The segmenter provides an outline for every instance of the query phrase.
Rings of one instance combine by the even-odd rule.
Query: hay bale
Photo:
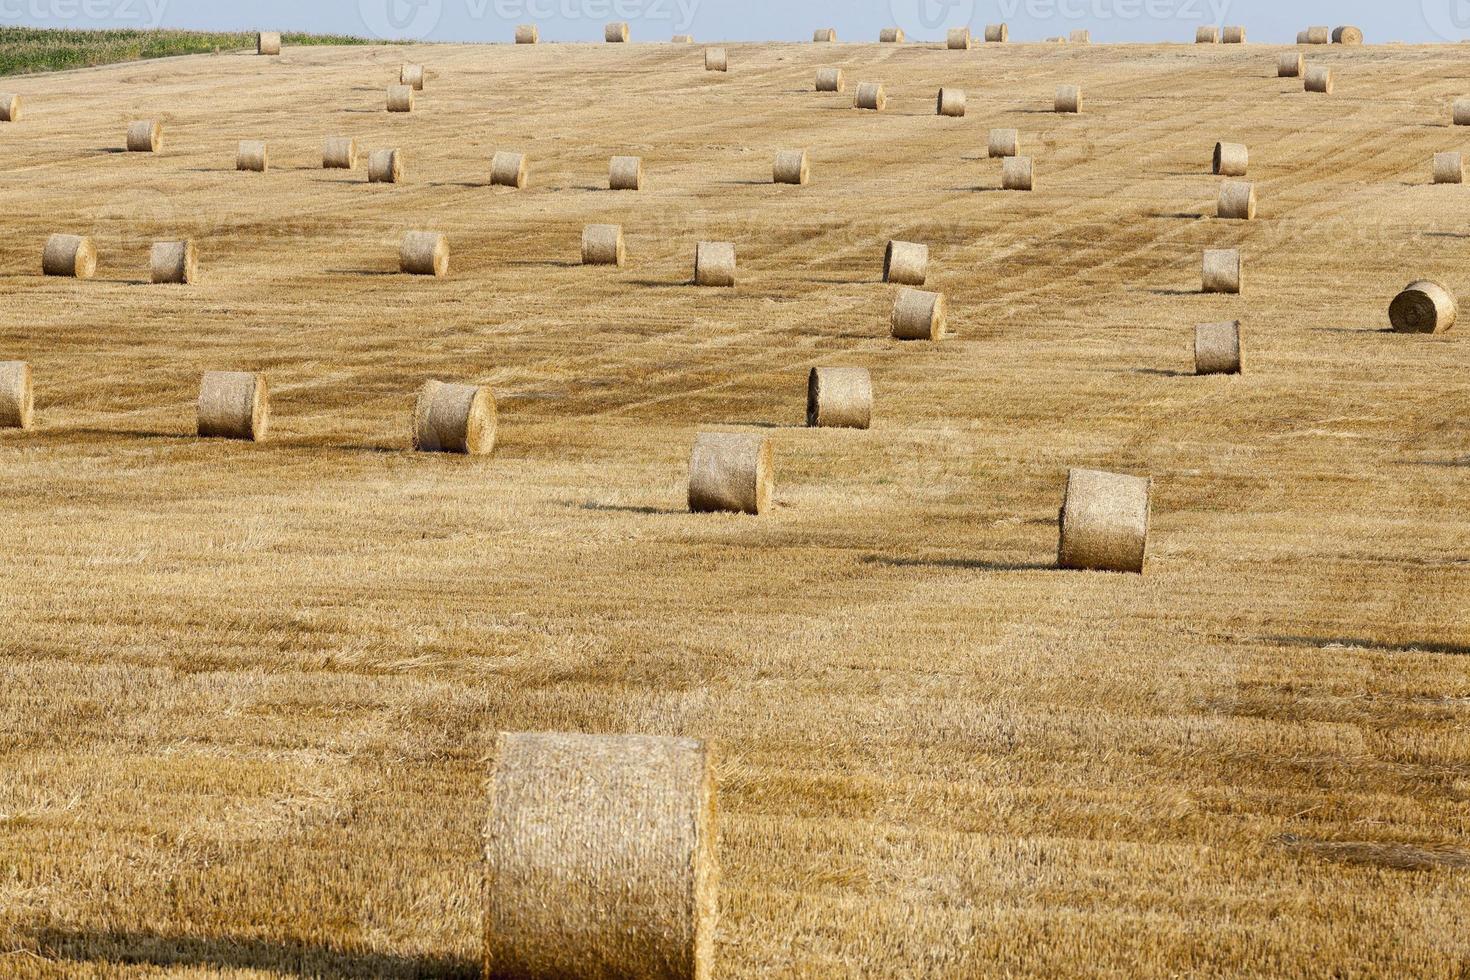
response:
[[[391,113],[408,113],[413,111],[415,100],[414,91],[410,86],[402,85],[388,87],[387,94],[387,111]]]
[[[776,157],[773,168],[773,182],[780,184],[805,185],[809,182],[809,167],[807,151],[802,149],[781,151]]]
[[[1079,86],[1068,85],[1058,87],[1053,108],[1056,113],[1080,113],[1082,109],[1082,92]]]
[[[43,249],[42,266],[44,275],[49,276],[89,279],[95,275],[97,260],[96,250],[91,237],[60,234],[53,234],[48,239]]]
[[[428,231],[410,231],[405,234],[400,252],[400,271],[406,274],[423,275],[438,277],[447,276],[449,269],[449,246],[445,234]]]
[[[693,35],[683,34],[681,35],[673,35],[671,39],[671,43],[678,44],[690,44],[694,43]]]
[[[1211,26],[1201,26],[1197,28],[1195,42],[1198,44],[1218,44],[1220,40],[1220,34],[1218,28]]]
[[[840,93],[845,91],[845,76],[842,68],[835,67],[819,68],[816,78],[816,92],[831,92]]]
[[[1246,175],[1249,162],[1249,150],[1244,144],[1235,143],[1217,142],[1214,147],[1212,159],[1212,171],[1213,175],[1237,177]]]
[[[886,105],[886,95],[882,83],[860,82],[855,93],[854,107],[858,109],[877,111],[883,110]]]
[[[890,329],[892,338],[902,340],[942,340],[946,332],[946,302],[943,294],[904,287],[899,293],[891,317]]]
[[[347,137],[327,137],[323,145],[323,169],[355,169],[358,158],[358,147],[355,139]]]
[[[705,67],[706,71],[727,72],[728,68],[728,61],[727,50],[722,47],[705,49],[704,56]]]
[[[1305,67],[1304,56],[1298,51],[1282,52],[1279,58],[1277,73],[1278,77],[1301,77],[1304,73]]]
[[[1243,287],[1243,277],[1241,257],[1238,249],[1209,249],[1204,251],[1202,265],[1202,292],[1209,293],[1239,294]]]
[[[193,284],[197,279],[197,254],[192,240],[154,242],[150,256],[151,281],[155,284]]]
[[[814,43],[835,43],[837,40],[837,33],[834,28],[827,28],[814,31],[813,40]]]
[[[966,92],[962,89],[943,87],[938,92],[936,103],[936,115],[959,118],[964,116],[966,111]]]
[[[1004,43],[1008,41],[1009,34],[1008,25],[1004,23],[996,24],[986,25],[984,32],[984,38],[987,43]]]
[[[961,27],[948,30],[946,44],[948,50],[970,50],[973,42],[971,31],[969,27]]]
[[[1331,33],[1331,42],[1335,44],[1354,46],[1364,44],[1364,34],[1362,30],[1354,26],[1341,26],[1334,29]]]
[[[32,427],[34,419],[34,404],[31,369],[28,362],[19,361],[0,362],[0,428],[27,429]]]
[[[505,151],[498,151],[493,155],[491,167],[491,186],[504,186],[522,189],[527,185],[528,165],[524,154]]]
[[[736,283],[736,251],[734,243],[724,242],[701,242],[697,244],[694,268],[694,283],[699,286],[720,287],[734,287]]]
[[[641,190],[643,178],[643,166],[641,157],[633,156],[616,156],[611,158],[609,176],[609,186],[611,190]]]
[[[403,157],[399,150],[392,148],[373,150],[369,157],[368,168],[368,178],[370,183],[400,183],[403,176]]]
[[[895,240],[890,240],[886,245],[883,266],[883,282],[904,285],[919,286],[925,284],[930,251],[928,245]]]
[[[425,75],[424,65],[418,64],[403,64],[400,69],[400,84],[406,85],[417,91],[422,91],[424,87]]]
[[[1019,152],[1019,144],[1018,129],[997,128],[989,130],[988,153],[990,158],[1000,158],[1017,156]]]
[[[879,43],[903,43],[905,40],[905,33],[902,28],[896,27],[887,27],[880,30]]]
[[[1457,126],[1470,126],[1470,99],[1459,99],[1453,105],[1453,124]]]
[[[871,421],[873,394],[870,372],[863,368],[839,367],[811,368],[808,382],[806,423],[808,427],[832,427],[868,429]]]
[[[18,94],[4,93],[0,95],[0,122],[20,122],[22,115],[22,100]]]
[[[1433,163],[1433,184],[1460,184],[1464,182],[1464,168],[1463,157],[1460,152],[1443,152],[1434,154]]]
[[[704,980],[712,974],[718,907],[718,868],[712,759],[701,741],[669,737],[500,733],[494,743],[486,786],[488,813],[484,834],[483,975],[488,978],[641,978],[645,980]]]
[[[1135,573],[1144,573],[1150,518],[1151,479],[1084,469],[1071,469],[1069,473],[1059,521],[1058,566],[1063,569]]]
[[[1053,37],[1049,37],[1044,40],[1044,43],[1051,44],[1065,45],[1067,42],[1067,38],[1063,36],[1055,36]]]
[[[1257,198],[1254,183],[1241,181],[1226,181],[1222,183],[1217,205],[1217,218],[1228,220],[1254,220],[1257,212]]]
[[[492,390],[487,386],[447,383],[431,380],[423,385],[417,397],[413,417],[412,445],[415,451],[478,455],[491,452],[494,448],[497,428],[497,412]]]
[[[1224,26],[1222,33],[1222,43],[1227,44],[1242,44],[1246,43],[1247,34],[1245,26]]]
[[[688,504],[691,512],[731,512],[758,515],[770,509],[774,478],[770,441],[764,436],[737,433],[704,432],[697,435],[692,451],[689,469]]]
[[[624,43],[628,41],[630,36],[629,24],[626,22],[614,22],[606,25],[604,33],[605,42],[610,43]]]
[[[257,37],[257,55],[272,56],[280,55],[282,48],[281,34],[277,32],[260,32]]]
[[[151,120],[132,121],[127,131],[126,148],[129,152],[160,152],[163,144],[161,123]]]
[[[622,226],[615,224],[591,224],[584,228],[581,251],[583,265],[612,265],[620,267],[624,265],[626,257],[625,243]]]
[[[1070,31],[1068,38],[1069,42],[1075,44],[1091,44],[1090,31],[1085,29]]]
[[[539,26],[532,24],[520,24],[515,29],[514,40],[515,44],[538,44],[540,39],[539,36]]]
[[[268,431],[269,411],[266,377],[262,374],[227,371],[210,371],[203,374],[198,402],[197,431],[201,438],[224,438],[264,442]]]
[[[238,144],[236,165],[237,171],[256,172],[267,172],[269,164],[267,146],[264,141],[242,141]]]
[[[1434,334],[1448,331],[1457,321],[1458,306],[1456,297],[1448,288],[1437,282],[1429,280],[1418,280],[1409,284],[1395,298],[1390,305],[1389,314],[1392,330],[1401,333],[1421,333]]]
[[[1334,78],[1331,69],[1321,66],[1312,66],[1306,70],[1304,86],[1305,91],[1311,93],[1332,94],[1334,90]]]
[[[1032,191],[1034,187],[1034,167],[1032,158],[1022,156],[1004,157],[1002,164],[1002,189],[1009,191]]]
[[[1196,325],[1194,342],[1196,371],[1197,375],[1226,374],[1241,374],[1241,351],[1240,322],[1237,321],[1202,324]]]
[[[1313,26],[1298,34],[1297,44],[1322,45],[1330,43],[1331,37],[1330,29],[1325,26]]]

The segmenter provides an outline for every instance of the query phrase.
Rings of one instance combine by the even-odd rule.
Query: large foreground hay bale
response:
[[[839,93],[845,91],[845,77],[843,69],[838,67],[819,68],[816,77],[816,92],[834,92]]]
[[[609,178],[609,189],[614,190],[641,190],[643,178],[643,163],[640,156],[615,156],[610,159]]]
[[[1009,34],[1008,25],[1004,23],[994,24],[986,25],[984,32],[984,38],[987,43],[1003,43],[1008,41]]]
[[[538,44],[540,39],[539,36],[539,26],[532,24],[520,24],[515,29],[514,40],[516,44]]]
[[[22,115],[22,100],[18,94],[4,93],[0,95],[0,121],[7,122],[20,122]]]
[[[492,391],[488,386],[446,383],[431,379],[421,388],[416,400],[413,418],[412,444],[415,451],[454,453],[475,455],[489,453],[494,449],[497,429],[497,413]]]
[[[486,786],[488,813],[484,831],[483,972],[486,980],[545,978],[638,978],[642,980],[707,980],[712,974],[718,906],[718,870],[712,761],[702,742],[672,737],[500,733],[495,740]]]
[[[1197,375],[1226,374],[1241,374],[1241,349],[1240,322],[1237,321],[1202,324],[1196,325],[1194,342],[1196,371]]]
[[[403,64],[400,69],[400,84],[406,85],[417,91],[424,90],[425,70],[423,64]]]
[[[704,55],[705,71],[728,72],[728,60],[727,49],[719,47],[705,49]]]
[[[1434,184],[1460,184],[1464,182],[1464,168],[1463,157],[1460,152],[1442,152],[1434,154],[1432,173],[1432,179]]]
[[[1331,41],[1335,44],[1354,46],[1364,44],[1364,34],[1362,30],[1354,26],[1341,26],[1334,29],[1331,34]]]
[[[928,245],[895,240],[890,240],[886,245],[883,267],[883,282],[905,285],[918,286],[925,284],[930,250]]]
[[[606,24],[604,34],[605,42],[610,43],[623,43],[628,41],[630,36],[629,24],[626,22],[614,22]]]
[[[97,260],[96,250],[91,237],[60,234],[53,234],[48,239],[43,249],[42,266],[44,275],[51,276],[90,279],[95,275]]]
[[[972,34],[969,27],[951,28],[947,34],[946,45],[948,50],[970,50],[973,43]]]
[[[0,428],[27,429],[32,428],[34,417],[34,404],[31,367],[28,362],[20,361],[0,361]]]
[[[899,291],[891,317],[890,328],[892,337],[901,340],[924,340],[937,341],[944,338],[946,330],[946,302],[943,293],[924,291],[912,288],[905,288]]]
[[[1217,206],[1217,218],[1228,220],[1254,220],[1257,213],[1257,196],[1253,183],[1241,181],[1226,181],[1222,183]]]
[[[1064,569],[1135,573],[1144,573],[1150,518],[1151,479],[1084,469],[1074,469],[1069,472],[1063,504],[1060,514],[1058,565]]]
[[[990,158],[1001,158],[1017,156],[1019,152],[1019,143],[1018,130],[1011,128],[994,128],[989,131],[988,146],[988,154]]]
[[[1053,108],[1056,113],[1080,113],[1082,109],[1082,93],[1079,86],[1068,85],[1058,87]]]
[[[827,28],[814,30],[813,43],[835,43],[837,40],[837,31],[833,28]]]
[[[236,167],[237,171],[265,173],[268,169],[269,163],[267,146],[265,141],[241,141],[238,145]]]
[[[191,239],[180,241],[162,241],[153,243],[150,256],[151,281],[156,284],[193,284],[197,279],[197,252]]]
[[[355,169],[358,158],[358,147],[355,139],[348,137],[327,137],[323,145],[323,169]]]
[[[269,420],[269,409],[266,379],[263,374],[227,371],[210,371],[203,374],[198,402],[197,431],[200,437],[262,441],[266,438]]]
[[[736,283],[736,253],[735,244],[728,242],[701,242],[697,244],[694,268],[694,283],[699,286],[720,287],[734,287]]]
[[[1202,263],[1202,291],[1207,293],[1239,294],[1243,287],[1243,274],[1240,254],[1237,249],[1209,249],[1204,251]]]
[[[1222,31],[1222,43],[1227,44],[1242,44],[1246,43],[1246,28],[1243,26],[1225,26]]]
[[[1002,189],[1008,191],[1032,191],[1034,187],[1034,165],[1031,157],[1018,156],[1004,158],[1002,164]]]
[[[1277,72],[1278,77],[1301,77],[1305,70],[1305,59],[1300,51],[1290,51],[1281,53],[1279,58]]]
[[[625,242],[622,226],[617,224],[591,224],[584,228],[581,247],[582,263],[589,265],[612,265],[622,267],[626,258]]]
[[[1212,158],[1212,173],[1219,176],[1236,177],[1245,176],[1248,170],[1249,158],[1248,148],[1243,144],[1236,143],[1216,142]]]
[[[449,245],[445,234],[429,231],[410,231],[405,234],[401,247],[400,269],[404,274],[425,275],[439,277],[447,276],[449,269]]]
[[[1218,44],[1220,40],[1219,28],[1212,26],[1201,26],[1197,28],[1195,42],[1198,44]]]
[[[384,148],[373,151],[369,156],[368,177],[370,183],[399,183],[403,176],[403,155],[395,148]]]
[[[808,155],[806,149],[782,151],[776,156],[773,167],[773,182],[781,184],[806,185],[810,178]]]
[[[854,107],[858,109],[880,111],[886,107],[886,95],[882,83],[860,82],[855,93]]]
[[[966,94],[964,90],[950,87],[942,87],[938,93],[936,103],[936,115],[948,117],[963,117],[966,112]]]
[[[770,508],[774,479],[771,445],[767,437],[749,434],[704,432],[698,434],[692,450],[689,471],[688,504],[691,512],[730,512],[760,515]]]
[[[1300,33],[1297,40],[1299,44],[1322,45],[1329,44],[1331,40],[1331,30],[1326,26],[1313,26]]]
[[[840,367],[811,368],[808,381],[807,404],[807,427],[834,427],[868,429],[871,422],[873,394],[870,372],[864,368]]]
[[[415,102],[414,90],[408,85],[396,85],[388,87],[387,94],[387,111],[391,113],[408,113],[413,111]]]
[[[257,37],[257,55],[270,56],[280,55],[282,48],[281,34],[277,32],[260,32]]]
[[[524,154],[505,151],[498,151],[493,155],[491,167],[491,186],[504,186],[521,189],[527,185],[528,165]]]
[[[903,43],[905,40],[905,33],[902,28],[896,27],[889,27],[881,29],[879,37],[880,43]]]
[[[1312,66],[1307,69],[1305,76],[1304,87],[1306,92],[1325,94],[1332,94],[1334,90],[1334,78],[1332,70],[1323,66]]]
[[[132,122],[127,130],[126,143],[126,149],[130,152],[157,152],[161,151],[163,143],[161,123],[153,120],[142,120]]]
[[[1440,333],[1448,330],[1456,323],[1458,312],[1457,298],[1449,289],[1437,282],[1429,280],[1419,280],[1409,284],[1395,298],[1390,305],[1389,314],[1392,330],[1402,333]]]

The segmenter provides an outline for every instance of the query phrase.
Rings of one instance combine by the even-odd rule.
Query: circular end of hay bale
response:
[[[403,273],[439,277],[447,276],[449,269],[449,246],[446,236],[441,233],[426,231],[411,231],[406,233],[401,247],[400,268]]]
[[[1240,253],[1235,249],[1213,249],[1204,251],[1202,265],[1202,291],[1207,293],[1239,294],[1243,286],[1243,274]]]
[[[236,171],[255,172],[266,172],[269,166],[267,146],[264,141],[242,141],[238,144]]]
[[[257,55],[273,56],[281,54],[282,42],[280,32],[260,32],[257,38]]]
[[[1080,113],[1082,109],[1082,92],[1079,86],[1060,86],[1057,91],[1054,105],[1055,113]]]
[[[807,150],[789,150],[778,153],[773,166],[773,182],[779,184],[804,185],[808,184],[810,175]]]
[[[516,26],[514,40],[516,44],[535,44],[539,43],[539,26],[530,24],[525,24]]]
[[[609,179],[610,190],[641,190],[644,171],[641,157],[633,156],[615,156],[610,160]]]
[[[504,186],[523,190],[527,184],[528,172],[528,164],[524,154],[504,151],[494,153],[491,166],[491,185],[496,186]]]
[[[882,83],[860,82],[855,93],[854,107],[865,110],[880,111],[886,107],[886,95]]]
[[[946,47],[950,50],[970,50],[972,46],[972,35],[969,27],[951,28],[947,34]]]
[[[403,64],[400,69],[400,84],[406,85],[418,92],[424,89],[425,71],[423,64]]]
[[[1332,70],[1322,66],[1314,66],[1308,68],[1305,76],[1304,87],[1307,92],[1323,94],[1332,94],[1334,90],[1334,78]]]
[[[34,419],[34,404],[31,367],[28,362],[20,361],[0,361],[0,428],[27,429],[32,427]]]
[[[192,240],[155,242],[152,246],[150,260],[151,281],[155,284],[191,284],[197,280],[197,253]]]
[[[1323,45],[1330,43],[1331,37],[1331,30],[1326,26],[1313,26],[1298,35],[1298,44]]]
[[[1301,77],[1305,70],[1304,56],[1299,52],[1282,52],[1278,62],[1278,77]]]
[[[606,24],[604,34],[605,42],[610,43],[623,43],[628,41],[630,36],[629,24],[626,22],[615,22]]]
[[[936,114],[945,117],[963,117],[966,112],[966,95],[965,90],[945,87],[939,90],[936,102]]]
[[[736,283],[736,274],[737,262],[735,244],[727,242],[699,242],[696,249],[694,279],[695,285],[715,287],[734,287]]]
[[[323,169],[355,169],[358,158],[358,147],[355,139],[347,137],[329,137],[324,140],[323,149]]]
[[[1220,219],[1231,220],[1255,220],[1257,212],[1257,197],[1254,184],[1250,182],[1234,181],[1227,181],[1222,184],[1217,206],[1217,214]]]
[[[989,133],[988,146],[988,153],[990,158],[1002,158],[1016,156],[1019,152],[1019,144],[1018,131],[1014,129],[991,129]]]
[[[891,317],[891,336],[899,340],[918,340],[939,341],[946,335],[946,301],[942,293],[924,291],[912,288],[905,288],[899,291]]]
[[[698,980],[711,976],[718,911],[717,835],[712,757],[700,741],[669,737],[500,733],[492,751],[486,785],[487,814],[483,842],[483,963],[486,977],[639,977],[651,980]]]
[[[22,115],[22,100],[18,94],[0,94],[0,121],[7,122],[20,122]]]
[[[985,28],[984,35],[986,43],[1003,43],[1008,41],[1009,32],[1007,23],[987,25]]]
[[[127,132],[126,148],[130,152],[159,152],[162,147],[162,128],[160,123],[150,120],[143,120],[131,123]]]
[[[90,237],[60,234],[49,236],[43,250],[42,265],[44,275],[51,276],[90,279],[95,275],[97,260],[95,245]]]
[[[408,85],[396,85],[388,87],[387,94],[387,111],[391,113],[408,113],[413,111],[415,103],[415,97],[414,90]]]
[[[494,448],[497,428],[497,413],[492,391],[488,386],[444,383],[432,379],[421,388],[416,401],[413,419],[413,448],[417,451],[479,455],[491,452]]]
[[[883,269],[883,282],[912,286],[922,286],[926,280],[930,250],[928,245],[894,240],[890,240],[885,249]]]
[[[1433,184],[1460,184],[1464,182],[1464,166],[1462,153],[1457,152],[1435,153],[1433,160],[1432,174]]]
[[[1241,374],[1241,350],[1240,321],[1196,325],[1194,342],[1196,370],[1197,375],[1228,374]]]
[[[869,429],[871,421],[873,394],[870,372],[862,368],[832,367],[822,368],[811,368],[808,381],[806,423],[808,427],[828,427]]]
[[[1034,164],[1032,158],[1021,156],[1004,157],[1002,164],[1002,189],[1009,191],[1032,191],[1034,187]]]
[[[726,48],[707,48],[704,53],[706,71],[727,72],[728,68],[728,57]]]
[[[1391,303],[1389,311],[1390,321],[1393,331],[1401,333],[1421,333],[1434,334],[1449,330],[1457,320],[1458,306],[1456,297],[1448,288],[1437,282],[1429,280],[1419,280],[1408,284]]]
[[[1197,28],[1195,40],[1197,44],[1217,44],[1220,40],[1220,33],[1217,27],[1210,26],[1201,26]]]
[[[905,39],[905,33],[901,28],[895,27],[881,29],[879,39],[880,43],[903,43]]]
[[[764,436],[736,433],[705,432],[697,435],[691,455],[689,472],[688,503],[691,512],[728,512],[758,515],[769,510],[773,491],[774,476],[770,441]]]
[[[392,148],[373,150],[369,157],[368,178],[370,183],[397,183],[402,180],[404,161],[400,151]]]
[[[198,436],[205,438],[226,438],[261,442],[266,438],[269,420],[269,410],[266,380],[263,374],[244,372],[228,372],[210,371],[203,375],[198,404]]]
[[[1247,175],[1249,156],[1248,148],[1244,144],[1217,142],[1214,148],[1212,160],[1212,173],[1219,176],[1238,177]]]
[[[1151,479],[1091,470],[1073,469],[1069,473],[1060,519],[1058,566],[1064,569],[1143,574],[1145,566],[1147,539],[1150,521]]]
[[[837,32],[831,27],[826,29],[819,29],[814,32],[813,39],[813,43],[835,43],[837,40]]]
[[[1354,26],[1341,26],[1334,29],[1331,33],[1331,43],[1345,45],[1362,45],[1364,41],[1364,34],[1362,30]]]
[[[622,226],[615,224],[591,224],[584,228],[581,250],[583,264],[623,266],[626,258],[625,243]]]
[[[1242,44],[1246,43],[1246,28],[1243,26],[1225,26],[1222,32],[1222,43],[1227,44]]]
[[[845,77],[843,69],[832,67],[818,69],[816,80],[816,91],[821,92],[830,92],[839,93],[845,91]]]

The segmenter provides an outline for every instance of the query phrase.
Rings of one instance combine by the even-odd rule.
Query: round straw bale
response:
[[[835,43],[837,40],[837,33],[834,28],[827,28],[814,31],[813,40],[814,43]]]
[[[772,452],[769,440],[763,436],[738,433],[703,432],[697,435],[691,455],[689,473],[688,502],[691,512],[732,512],[759,515],[769,509],[773,490]]]
[[[485,978],[641,978],[645,980],[705,980],[712,974],[718,909],[718,872],[712,763],[701,741],[669,737],[501,733],[495,740],[487,782],[488,816],[484,831],[483,964]]]
[[[719,47],[705,49],[704,54],[705,67],[706,71],[728,72],[728,62],[727,49]]]
[[[90,237],[61,234],[52,234],[44,246],[42,263],[44,275],[88,279],[95,275],[97,260],[95,247]]]
[[[441,452],[476,455],[489,453],[494,449],[497,427],[497,412],[492,390],[487,386],[445,383],[430,379],[421,389],[416,400],[413,421],[412,443],[414,450],[424,452]]]
[[[1459,99],[1453,105],[1453,124],[1459,126],[1470,126],[1470,99]]]
[[[323,145],[323,168],[330,169],[355,169],[358,156],[358,147],[355,139],[347,137],[327,137]]]
[[[969,27],[951,28],[947,35],[947,49],[952,50],[970,50],[972,46],[972,35]]]
[[[929,245],[893,240],[889,240],[885,250],[883,269],[883,282],[915,286],[923,285],[926,281],[929,250]]]
[[[1257,198],[1253,183],[1242,181],[1226,181],[1222,183],[1217,206],[1217,215],[1219,219],[1242,220],[1254,220],[1257,212]]]
[[[197,254],[192,240],[155,242],[152,246],[150,257],[151,281],[156,284],[193,284],[197,278]]]
[[[1211,26],[1201,26],[1197,28],[1195,40],[1197,44],[1217,44],[1220,40],[1220,36],[1218,28]]]
[[[1298,51],[1282,52],[1279,59],[1277,73],[1279,77],[1301,77],[1304,73],[1305,67],[1304,56]]]
[[[1334,90],[1334,79],[1331,69],[1321,66],[1314,66],[1307,69],[1305,77],[1304,87],[1307,92],[1326,94],[1332,94]]]
[[[210,371],[203,374],[198,402],[197,434],[204,438],[225,438],[264,442],[268,431],[269,411],[266,377],[262,374],[227,371]]]
[[[896,27],[890,27],[881,29],[879,39],[880,43],[903,43],[905,39],[905,34],[902,28]]]
[[[281,35],[277,32],[260,32],[257,38],[257,55],[275,56],[281,53],[282,46]]]
[[[809,181],[809,168],[807,150],[783,150],[776,156],[773,168],[773,182],[781,184],[806,185]]]
[[[0,362],[0,428],[30,429],[33,424],[34,406],[31,369],[28,362],[20,361]]]
[[[406,233],[401,247],[400,268],[402,273],[440,277],[447,275],[449,270],[449,246],[446,236],[441,233],[426,231],[411,231]]]
[[[391,148],[384,148],[373,151],[369,156],[368,177],[370,183],[399,183],[403,178],[403,158],[399,150]]]
[[[1243,283],[1242,263],[1239,251],[1235,249],[1209,249],[1204,251],[1202,265],[1202,291],[1206,293],[1220,293],[1237,294],[1242,291]]]
[[[624,263],[626,257],[625,244],[622,226],[615,224],[592,224],[585,227],[582,238],[582,263],[590,265],[613,265],[621,267]]]
[[[943,294],[904,287],[899,293],[891,317],[891,336],[900,340],[942,340],[946,331],[946,302]]]
[[[162,150],[162,125],[154,120],[133,121],[128,128],[127,135],[126,147],[129,152],[157,152]]]
[[[671,39],[671,43],[678,44],[691,44],[695,41],[692,35],[684,34],[679,35],[673,35]]]
[[[1331,30],[1326,26],[1313,26],[1298,35],[1298,43],[1317,45],[1324,45],[1329,43],[1331,39]]]
[[[238,146],[237,155],[237,171],[266,172],[269,166],[267,146],[264,141],[241,141]]]
[[[992,24],[985,27],[984,36],[986,43],[1003,43],[1008,41],[1008,25],[1004,23]]]
[[[1070,43],[1079,44],[1091,44],[1090,31],[1085,29],[1074,30],[1069,33],[1069,38]]]
[[[1242,44],[1246,43],[1247,34],[1245,26],[1225,26],[1222,31],[1222,43],[1227,44]]]
[[[1019,149],[1018,131],[1014,129],[999,128],[990,130],[989,134],[988,149],[989,157],[994,158],[1012,157],[1018,155]]]
[[[699,242],[696,249],[694,279],[695,285],[717,287],[734,287],[736,283],[736,251],[734,243],[724,242]]]
[[[629,25],[627,22],[615,22],[606,24],[604,35],[606,43],[623,43],[628,41],[630,36]]]
[[[1460,184],[1464,182],[1464,168],[1463,157],[1460,152],[1443,152],[1434,154],[1433,163],[1433,184]]]
[[[388,87],[387,94],[387,111],[391,113],[408,113],[413,111],[415,100],[414,91],[411,86],[401,85],[397,85]]]
[[[1009,191],[1032,191],[1034,187],[1034,166],[1032,158],[1021,156],[1005,157],[1002,162],[1002,189]]]
[[[845,92],[845,76],[842,68],[834,67],[818,68],[816,79],[816,91],[821,92]]]
[[[936,111],[937,115],[949,117],[964,117],[966,110],[966,92],[962,89],[943,87],[938,92],[936,103]]]
[[[528,165],[524,154],[505,151],[499,151],[493,155],[491,169],[491,184],[522,189],[527,185]]]
[[[0,121],[7,122],[17,122],[21,120],[22,114],[22,101],[20,95],[9,93],[0,94]]]
[[[1069,473],[1060,519],[1058,565],[1064,569],[1102,571],[1143,574],[1150,519],[1151,479],[1084,469],[1071,469]]]
[[[539,44],[539,26],[532,24],[520,24],[515,29],[514,40],[516,44]]]
[[[860,109],[880,111],[886,107],[886,95],[882,83],[860,82],[855,93],[854,107]]]
[[[1248,149],[1244,144],[1217,142],[1214,147],[1212,161],[1212,173],[1216,175],[1237,177],[1246,175],[1248,169],[1249,157]]]
[[[870,372],[863,368],[839,367],[811,368],[808,381],[807,404],[807,426],[866,429],[870,427],[873,399],[873,393]]]
[[[1067,38],[1063,36],[1056,36],[1052,37],[1047,37],[1043,43],[1065,45],[1067,42]]]
[[[1071,85],[1058,87],[1055,99],[1055,113],[1080,113],[1082,108],[1082,93],[1080,87]]]
[[[610,160],[609,186],[611,190],[640,190],[643,178],[643,166],[641,157],[633,156],[614,156]]]
[[[425,70],[423,64],[403,64],[400,69],[400,84],[407,85],[417,91],[424,90]]]
[[[1393,331],[1403,333],[1439,333],[1449,330],[1457,320],[1458,306],[1456,297],[1448,288],[1437,282],[1429,280],[1421,280],[1410,283],[1390,304],[1389,315]]]
[[[1197,375],[1224,374],[1241,374],[1241,351],[1240,322],[1237,321],[1202,324],[1196,325],[1194,342],[1196,370]]]
[[[1341,26],[1334,29],[1331,34],[1331,43],[1345,45],[1361,45],[1364,41],[1364,35],[1362,30],[1354,26]]]

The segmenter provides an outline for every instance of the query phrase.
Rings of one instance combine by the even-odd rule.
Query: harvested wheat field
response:
[[[717,976],[1465,976],[1470,957],[1470,337],[1388,333],[1390,301],[1420,278],[1470,291],[1470,187],[1430,183],[1432,154],[1461,148],[1450,108],[1470,87],[1458,47],[1314,48],[1336,91],[1307,95],[1272,47],[866,44],[728,45],[730,72],[705,72],[701,46],[635,43],[322,48],[196,56],[8,81],[27,113],[3,127],[0,361],[30,362],[35,427],[0,431],[6,569],[0,589],[0,976],[478,976],[486,765],[500,731],[682,736],[709,746],[718,810]],[[1072,468],[1153,478],[1145,575],[1058,571],[1058,513]],[[767,436],[775,493],[761,515],[689,513],[690,448],[703,430]],[[493,454],[413,452],[415,398],[429,380],[489,387],[497,417]],[[882,261],[890,239],[930,247],[925,289],[945,294],[949,336],[938,342],[894,341]],[[201,376],[219,370],[268,378],[270,434],[260,442],[198,437]],[[807,380],[814,366],[871,372],[871,428],[805,428]],[[1249,145],[1258,219],[1218,221],[1211,151],[1219,140]],[[1240,320],[1245,373],[1195,376],[1195,326]],[[404,154],[400,184],[321,166],[328,137]],[[90,235],[98,254],[92,280],[40,274],[49,235]],[[990,129],[1015,129],[1040,178],[1031,194],[1003,193]],[[400,247],[409,231],[442,233],[452,254],[447,276],[400,274]],[[740,262],[734,289],[691,284],[697,243],[732,242]],[[1246,274],[1241,295],[1201,294],[1201,253],[1238,247]],[[150,245],[190,240],[198,253],[191,285],[150,283]],[[823,66],[885,86],[879,114],[811,85]],[[625,265],[581,265],[583,228],[622,225]],[[383,98],[406,62],[428,71],[412,113],[389,114]],[[130,120],[157,120],[167,135],[158,153],[123,153]],[[811,184],[773,184],[772,159],[807,147]],[[526,155],[525,189],[490,186],[496,151]],[[609,158],[642,156],[642,191],[609,191]],[[244,140],[269,143],[268,172],[235,171]],[[969,92],[964,119],[935,116],[940,86]],[[1053,112],[1059,85],[1087,92],[1082,115]]]

